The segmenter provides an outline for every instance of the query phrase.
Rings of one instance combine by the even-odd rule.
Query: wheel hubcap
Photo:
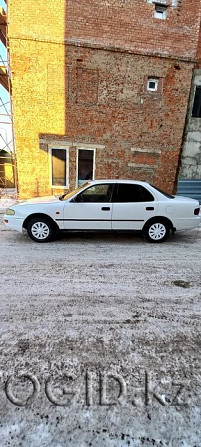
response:
[[[44,239],[48,237],[50,231],[48,225],[47,225],[43,222],[37,222],[32,226],[31,231],[33,236],[37,239]]]
[[[166,232],[166,228],[163,224],[159,223],[154,223],[149,229],[149,235],[151,239],[158,240],[162,239],[165,236]]]

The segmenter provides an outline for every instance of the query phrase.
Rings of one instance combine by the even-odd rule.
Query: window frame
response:
[[[194,91],[193,102],[191,116],[193,118],[201,118],[201,99],[200,101],[199,110],[199,114],[197,114],[193,111],[196,109],[195,100],[196,102],[196,95],[197,91],[200,91],[200,100],[201,98],[201,85],[196,85]]]
[[[167,19],[167,5],[156,3],[155,4],[154,18],[161,20],[163,20]],[[157,10],[157,8],[161,10],[161,15]]]
[[[159,79],[158,78],[154,78],[148,77],[147,82],[147,91],[153,92],[157,92],[158,90],[159,83]],[[157,88],[149,88],[149,84],[150,82],[154,82],[156,87]]]
[[[53,145],[48,148],[49,152],[49,176],[51,188],[58,189],[68,189],[69,187],[69,146],[66,147],[62,146],[53,146]],[[65,185],[54,185],[53,182],[53,174],[52,155],[52,150],[55,150],[53,149],[65,150],[66,154],[66,174]]]
[[[77,147],[76,162],[76,188],[79,187],[78,182],[78,174],[79,168],[78,170],[79,156],[79,150],[86,150],[93,151],[93,169],[92,180],[96,179],[95,178],[95,170],[96,154],[96,148],[87,147],[83,147],[79,146],[81,147]],[[86,183],[86,180],[85,181]]]

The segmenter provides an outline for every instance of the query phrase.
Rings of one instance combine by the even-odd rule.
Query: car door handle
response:
[[[101,210],[106,211],[110,211],[110,207],[102,207]]]
[[[154,207],[146,207],[146,210],[150,210],[148,211],[154,210]]]

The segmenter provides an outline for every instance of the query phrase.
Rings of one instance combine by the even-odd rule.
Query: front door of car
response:
[[[143,186],[138,184],[124,183],[118,183],[114,195],[114,200],[112,216],[112,230],[141,230],[148,219],[156,214],[158,207],[157,203],[154,198],[150,191]]]
[[[75,198],[65,204],[64,209],[64,229],[87,230],[111,230],[112,205],[111,201],[113,190],[114,185],[111,183],[101,183],[99,184],[91,185],[85,190],[80,192]]]

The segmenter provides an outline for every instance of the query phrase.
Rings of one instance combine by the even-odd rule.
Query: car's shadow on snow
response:
[[[172,234],[170,234],[167,240],[161,243],[155,243],[149,242],[143,237],[141,233],[115,232],[117,233],[105,232],[67,232],[61,233],[57,235],[53,242],[67,243],[70,242],[94,242],[94,244],[102,242],[103,243],[121,243],[144,244],[152,246],[154,245],[158,245],[162,246],[168,244],[186,243],[191,244],[196,243],[198,237],[201,237],[201,232],[197,232],[196,230],[190,230]]]
[[[66,232],[59,234],[55,239],[55,241],[66,242],[71,242],[75,241],[76,242],[80,241],[80,242],[84,241],[87,242],[87,241],[96,243],[97,242],[122,242],[120,243],[126,242],[126,243],[130,242],[134,242],[138,243],[141,242],[145,242],[145,239],[139,234],[129,233],[123,232],[119,233],[103,232]]]
[[[170,234],[167,240],[161,243],[155,243],[147,242],[141,233],[123,232],[118,232],[114,233],[108,232],[79,232],[75,231],[69,232],[62,232],[55,236],[53,240],[49,242],[43,243],[39,243],[35,242],[29,238],[28,234],[25,233],[23,234],[8,230],[3,230],[3,233],[6,234],[6,238],[8,243],[13,245],[15,242],[21,244],[33,244],[37,246],[46,246],[59,244],[78,243],[87,242],[96,244],[97,243],[107,243],[111,244],[115,243],[128,244],[136,244],[154,246],[158,245],[161,246],[169,244],[192,244],[197,243],[198,238],[201,238],[201,228],[197,228],[199,229],[192,230],[175,232],[174,234]]]

